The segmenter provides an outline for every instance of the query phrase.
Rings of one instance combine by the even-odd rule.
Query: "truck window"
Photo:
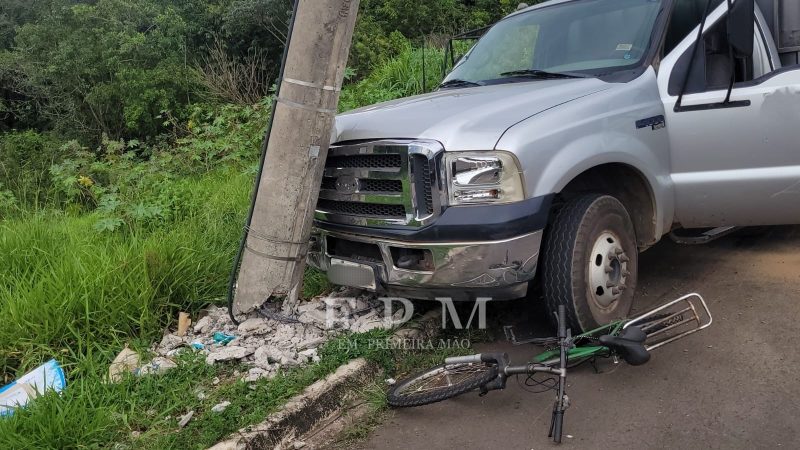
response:
[[[773,71],[768,56],[768,51],[760,35],[759,27],[756,27],[754,52],[753,57],[731,59],[727,30],[727,22],[724,15],[720,20],[705,32],[700,51],[701,59],[696,62],[688,82],[686,93],[694,93],[717,90],[726,90],[733,76],[736,84],[749,82]],[[681,57],[681,61],[671,75],[669,91],[671,95],[677,95],[680,89],[688,62],[692,52],[691,46]]]
[[[677,0],[674,5],[667,31],[663,51],[663,55],[667,55],[700,24],[707,5],[707,0]],[[712,10],[720,4],[723,0],[714,0],[712,3]]]
[[[753,73],[753,78],[757,79],[773,71],[773,68],[769,58],[769,53],[766,47],[766,45],[761,35],[761,30],[757,26],[754,37]]]
[[[458,79],[473,82],[497,82],[509,79],[505,74],[513,71],[538,70],[557,72],[577,72],[598,76],[635,67],[644,59],[650,46],[656,20],[663,9],[663,0],[586,0],[552,5],[513,15],[499,22],[475,45],[471,51],[453,70],[445,80]]]

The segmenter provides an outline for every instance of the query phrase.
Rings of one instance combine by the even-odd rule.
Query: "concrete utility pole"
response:
[[[268,140],[265,165],[257,194],[253,217],[240,269],[234,303],[235,313],[249,312],[273,297],[286,297],[286,307],[296,303],[302,285],[306,252],[329,144],[358,10],[359,0],[298,0],[279,96],[275,106],[272,130]]]

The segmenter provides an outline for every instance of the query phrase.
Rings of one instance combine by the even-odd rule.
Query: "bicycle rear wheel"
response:
[[[413,407],[425,405],[449,399],[478,388],[490,382],[498,376],[496,365],[476,364],[445,364],[428,369],[409,378],[398,382],[390,389],[387,395],[389,405],[393,407]]]

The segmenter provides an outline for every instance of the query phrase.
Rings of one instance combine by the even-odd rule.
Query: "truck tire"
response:
[[[635,233],[629,214],[621,202],[612,196],[599,194],[588,194],[568,201],[556,212],[554,220],[545,233],[542,249],[542,288],[548,312],[552,321],[559,305],[566,305],[568,323],[573,331],[588,331],[618,319],[626,318],[631,309],[637,278],[638,251]]]

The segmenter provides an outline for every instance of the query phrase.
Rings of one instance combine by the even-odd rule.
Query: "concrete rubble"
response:
[[[192,410],[186,414],[178,418],[178,424],[179,428],[183,428],[186,427],[193,417],[195,412]]]
[[[160,343],[154,346],[153,351],[162,359],[172,357],[183,351],[204,352],[207,364],[230,362],[240,362],[251,367],[240,377],[247,382],[253,382],[276,375],[281,368],[291,368],[319,361],[318,348],[331,339],[348,331],[362,333],[381,328],[393,328],[404,313],[402,304],[394,302],[391,320],[385,320],[385,304],[374,295],[358,290],[343,288],[329,296],[316,298],[297,306],[295,316],[288,318],[276,313],[255,312],[246,317],[239,317],[240,325],[235,325],[231,320],[225,307],[214,307],[206,309],[182,337],[175,332],[166,333]],[[220,336],[228,337],[224,341]]]

